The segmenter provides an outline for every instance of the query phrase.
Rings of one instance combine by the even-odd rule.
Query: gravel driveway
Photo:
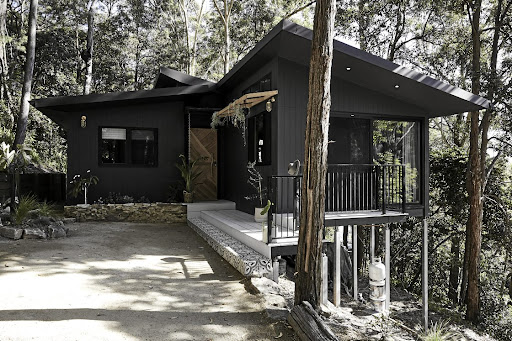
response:
[[[282,334],[279,340],[296,339],[285,325],[268,320],[263,309],[260,295],[250,295],[244,288],[242,276],[220,257],[186,225],[133,224],[129,223],[72,223],[68,238],[45,241],[0,239],[0,340],[109,340],[272,340]]]

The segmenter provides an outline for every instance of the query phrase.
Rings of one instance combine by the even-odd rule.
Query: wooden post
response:
[[[357,258],[357,225],[352,225],[352,249],[353,281],[353,297],[356,301],[358,298],[358,279]]]
[[[342,233],[339,226],[336,226],[335,230],[334,239],[334,261],[333,296],[333,302],[336,307],[340,306],[341,294],[341,251]]]
[[[422,257],[422,296],[423,314],[425,332],[428,328],[428,224],[426,219],[423,219],[423,234]]]
[[[326,254],[322,252],[322,269],[321,274],[322,278],[321,291],[321,296],[320,303],[324,305],[325,306],[327,306],[328,298],[328,258]]]
[[[389,313],[390,307],[390,252],[390,243],[391,237],[390,228],[389,224],[385,224],[385,259],[386,277],[385,286],[386,298],[385,309],[387,313]]]

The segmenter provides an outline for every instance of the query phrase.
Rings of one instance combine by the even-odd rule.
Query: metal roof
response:
[[[332,76],[378,92],[416,106],[424,110],[426,116],[433,117],[489,108],[491,104],[487,99],[421,73],[335,40],[334,45]],[[311,44],[313,34],[311,30],[287,20],[283,20],[268,34],[236,65],[216,84],[219,90],[232,87],[240,80],[240,76],[256,69],[258,65],[262,65],[277,56],[309,67]]]
[[[160,68],[160,72],[155,84],[155,89],[139,91],[46,98],[35,100],[31,102],[37,109],[50,108],[67,111],[84,104],[95,105],[125,101],[148,101],[163,100],[170,97],[213,92],[222,92],[234,87],[249,74],[255,71],[270,60],[277,57],[286,59],[309,67],[311,43],[313,34],[311,30],[284,19],[275,27],[238,63],[217,84],[167,68]],[[394,98],[422,109],[427,117],[433,117],[489,108],[491,104],[488,100],[451,85],[335,40],[332,72],[332,76]]]

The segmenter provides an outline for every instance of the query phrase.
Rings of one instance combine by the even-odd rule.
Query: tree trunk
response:
[[[458,304],[458,295],[459,275],[460,263],[459,259],[460,255],[460,235],[454,235],[451,239],[451,247],[450,251],[451,255],[451,261],[449,277],[449,284],[448,297],[450,301],[454,304]]]
[[[38,0],[31,0],[30,5],[29,19],[28,34],[28,38],[26,52],[26,59],[24,71],[24,78],[22,90],[22,94],[20,108],[20,112],[17,123],[16,135],[14,142],[13,150],[17,150],[19,145],[21,145],[25,142],[27,124],[30,106],[29,101],[31,96],[31,92],[33,76],[35,58],[36,36],[37,14]]]
[[[187,74],[191,75],[191,51],[189,35],[190,35],[189,24],[189,19],[186,5],[185,0],[179,0],[179,6],[182,12],[183,17],[184,21],[185,31],[185,36],[187,61],[186,70]]]
[[[481,156],[482,151],[479,144],[480,134],[480,115],[478,111],[470,112],[471,122],[470,135],[469,176],[468,189],[470,206],[468,239],[468,278],[466,319],[474,323],[478,323],[480,312],[479,273],[479,269],[481,245],[481,234],[483,214],[483,200],[482,191],[484,174],[482,173]],[[473,13],[471,22],[472,28],[472,92],[479,95],[480,89],[480,79],[481,75],[480,60],[481,55],[480,24],[481,0],[476,0],[473,5]]]
[[[93,64],[93,48],[94,42],[93,38],[94,26],[94,2],[96,1],[92,0],[89,4],[87,20],[88,25],[87,36],[87,43],[86,50],[82,52],[82,58],[86,64],[85,73],[84,87],[83,94],[86,95],[90,94],[91,86],[92,82]]]
[[[309,78],[309,95],[307,111],[304,169],[301,203],[300,226],[297,260],[297,275],[295,290],[295,306],[306,300],[317,309],[320,303],[321,279],[321,261],[324,217],[325,185],[327,162],[328,131],[331,100],[330,89],[334,31],[334,21],[336,6],[336,0],[318,0],[316,5],[315,12]]]
[[[0,99],[6,103],[9,109],[10,97],[10,93],[9,88],[7,84],[8,76],[8,63],[7,58],[6,43],[8,39],[8,34],[6,25],[7,15],[7,0],[0,0]]]
[[[365,253],[364,252],[364,246],[363,241],[365,238],[365,228],[362,226],[358,225],[357,228],[357,262],[358,276],[361,276],[362,272],[364,257]]]
[[[217,0],[213,0],[213,3],[218,13],[221,18],[223,23],[224,37],[225,38],[224,45],[223,57],[224,65],[223,63],[224,70],[224,74],[227,74],[229,72],[230,62],[230,48],[231,44],[230,37],[230,21],[231,13],[234,2],[234,0],[222,0],[224,6],[222,10],[217,3]]]

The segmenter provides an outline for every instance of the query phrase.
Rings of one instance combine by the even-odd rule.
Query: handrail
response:
[[[406,165],[397,164],[330,164],[326,173],[325,212],[346,212],[369,211],[381,211],[383,215],[390,209],[405,212],[406,208]],[[300,204],[302,176],[282,175],[284,176],[272,176],[268,178],[269,198],[273,204],[268,214],[268,243],[277,238],[284,238],[297,237],[300,212]]]

